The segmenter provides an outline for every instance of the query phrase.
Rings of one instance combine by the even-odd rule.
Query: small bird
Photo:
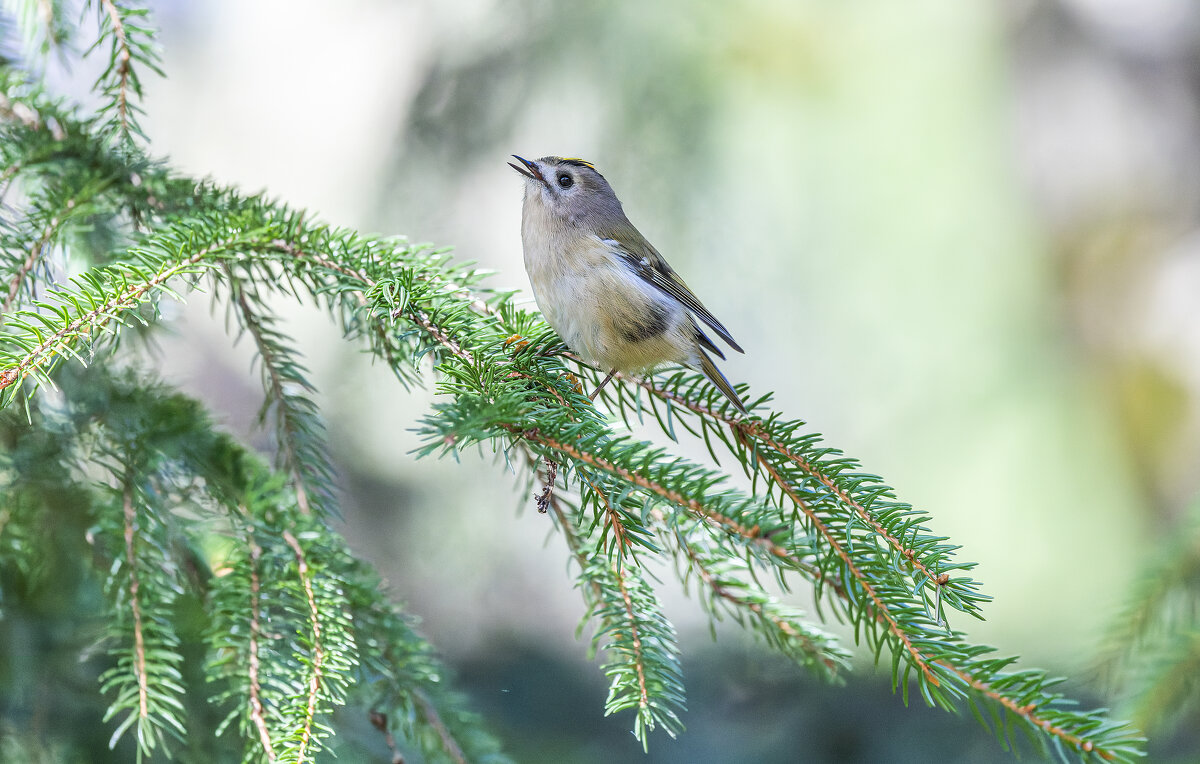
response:
[[[589,364],[610,372],[588,398],[593,399],[617,372],[640,373],[672,362],[700,370],[741,412],[747,412],[743,402],[707,353],[726,358],[696,322],[697,317],[735,351],[744,352],[726,328],[706,309],[655,248],[629,221],[613,189],[592,164],[579,159],[548,156],[534,161],[513,155],[521,164],[508,164],[526,177],[522,217],[522,237],[525,265],[540,311],[566,344]]]

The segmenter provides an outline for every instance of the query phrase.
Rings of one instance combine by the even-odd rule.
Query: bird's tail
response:
[[[700,349],[700,371],[743,413],[748,413],[744,404],[728,380],[704,351]]]

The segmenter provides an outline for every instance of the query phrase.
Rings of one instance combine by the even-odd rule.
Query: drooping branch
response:
[[[121,133],[128,136],[130,130],[129,97],[133,55],[123,18],[114,0],[99,0],[111,24],[114,37],[114,63],[117,80],[117,112]]]
[[[131,479],[127,475],[122,493],[124,528],[125,562],[129,578],[128,593],[133,626],[135,669],[135,676],[137,683],[137,716],[139,724],[145,724],[149,717],[146,651],[136,547],[137,514],[132,495],[133,489]]]
[[[57,216],[52,217],[39,238],[29,250],[29,255],[13,274],[9,281],[9,286],[7,294],[0,308],[0,317],[9,312],[15,304],[23,286],[28,276],[42,260],[44,251],[62,222],[62,218]],[[74,200],[68,200],[66,207],[69,212],[75,205]]]
[[[262,699],[262,681],[260,675],[260,641],[262,637],[261,588],[259,569],[263,550],[249,533],[247,539],[249,550],[250,603],[250,625],[247,660],[250,719],[257,733],[265,756],[269,762],[274,762],[276,758],[274,746],[265,716],[265,709]]]
[[[270,409],[274,411],[278,466],[289,475],[300,511],[307,516],[313,514],[315,505],[324,511],[331,498],[333,469],[323,446],[324,427],[314,413],[315,405],[305,394],[314,390],[305,377],[306,371],[274,324],[262,305],[252,305],[245,281],[226,263],[221,271],[230,288],[232,302],[240,324],[253,340],[263,376],[266,396],[259,417],[260,423],[265,420]],[[291,391],[289,387],[303,391],[299,393]]]
[[[323,617],[314,593],[311,575],[305,553],[294,534],[289,530],[284,530],[282,536],[295,555],[298,575],[306,598],[309,611],[308,616],[312,634],[311,645],[312,655],[307,686],[307,695],[300,744],[297,756],[299,761],[305,761],[307,757],[324,675],[325,650],[322,638],[322,623]]]

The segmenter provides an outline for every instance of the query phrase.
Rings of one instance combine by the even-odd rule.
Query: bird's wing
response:
[[[632,225],[628,224],[619,230],[601,236],[602,243],[619,256],[632,271],[651,284],[677,300],[706,324],[733,349],[740,353],[745,353],[724,326],[710,313],[659,253]],[[711,342],[704,343],[711,349],[715,350]]]

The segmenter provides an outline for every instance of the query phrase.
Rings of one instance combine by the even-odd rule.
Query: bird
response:
[[[700,370],[740,412],[748,412],[740,397],[709,355],[725,360],[725,355],[697,320],[735,351],[745,352],[654,247],[628,219],[614,190],[593,164],[582,159],[547,156],[533,161],[514,154],[519,164],[507,163],[525,177],[521,232],[525,265],[539,310],[569,348],[589,364],[609,373],[589,396],[592,400],[617,372],[639,374],[673,363]]]

